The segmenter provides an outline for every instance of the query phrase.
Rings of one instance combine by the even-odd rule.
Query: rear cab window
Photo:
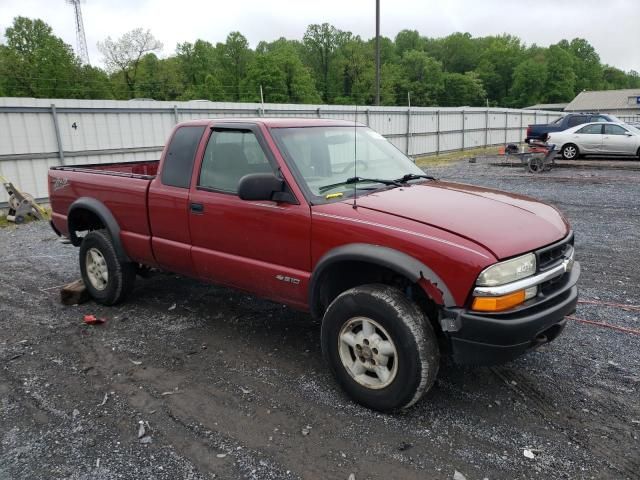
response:
[[[205,126],[184,126],[177,129],[173,136],[167,149],[161,175],[161,182],[165,185],[183,188],[189,188],[196,153],[200,140],[204,134]]]

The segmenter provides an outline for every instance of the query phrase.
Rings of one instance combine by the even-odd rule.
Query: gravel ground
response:
[[[44,222],[0,229],[0,458],[0,479],[68,478],[73,479],[197,479],[224,478],[287,479],[291,478],[366,479],[454,478],[456,470],[468,479],[527,478],[637,478],[640,467],[640,336],[573,320],[559,339],[509,364],[492,368],[459,368],[444,362],[437,383],[419,404],[402,414],[384,415],[356,406],[338,390],[321,359],[318,324],[305,315],[247,295],[163,273],[138,282],[132,298],[124,305],[109,308],[90,303],[68,308],[58,303],[58,286],[79,278],[76,248],[59,243]],[[570,220],[576,233],[577,255],[582,264],[581,299],[597,303],[581,303],[574,317],[640,331],[640,310],[602,304],[640,305],[640,249],[640,171],[565,168],[534,176],[517,169],[464,162],[428,169],[438,177],[530,195],[558,206]],[[81,320],[85,313],[108,319],[104,325],[86,326]],[[534,459],[523,456],[525,448],[534,452]]]

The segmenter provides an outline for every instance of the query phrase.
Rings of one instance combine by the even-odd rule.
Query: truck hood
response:
[[[551,206],[527,197],[469,185],[437,181],[386,190],[359,197],[357,201],[359,207],[407,219],[447,231],[477,243],[493,253],[499,260],[540,248],[564,238],[569,232],[569,225],[560,213]]]

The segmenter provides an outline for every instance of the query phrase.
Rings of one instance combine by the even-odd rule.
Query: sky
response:
[[[367,39],[375,36],[375,0],[243,0],[239,2],[224,0],[87,0],[81,3],[90,59],[93,65],[102,66],[102,60],[95,44],[109,36],[114,39],[137,27],[148,28],[164,45],[162,55],[173,55],[177,43],[202,39],[215,43],[224,40],[230,31],[240,31],[254,48],[260,40],[272,41],[282,36],[291,39],[301,39],[308,24],[327,22]],[[424,36],[441,37],[457,31],[468,32],[475,36],[507,33],[518,36],[528,45],[548,46],[562,39],[585,38],[593,45],[603,62],[627,71],[633,69],[640,72],[640,0],[381,0],[381,34],[393,38],[401,29],[416,29]],[[0,31],[2,36],[16,15],[42,19],[52,27],[55,34],[76,48],[75,19],[72,6],[64,0],[0,0]]]

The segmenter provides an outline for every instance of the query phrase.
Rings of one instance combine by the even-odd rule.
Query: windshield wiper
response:
[[[384,185],[391,185],[401,187],[402,183],[397,180],[377,179],[373,178],[351,177],[342,182],[337,183],[328,185],[322,186],[318,189],[319,193],[323,193],[327,191],[340,186],[363,182],[376,183],[380,183]]]
[[[411,180],[420,179],[437,180],[435,177],[427,175],[423,175],[411,173],[407,173],[409,174],[406,174],[402,177],[395,180],[397,182],[401,183],[405,183]]]

